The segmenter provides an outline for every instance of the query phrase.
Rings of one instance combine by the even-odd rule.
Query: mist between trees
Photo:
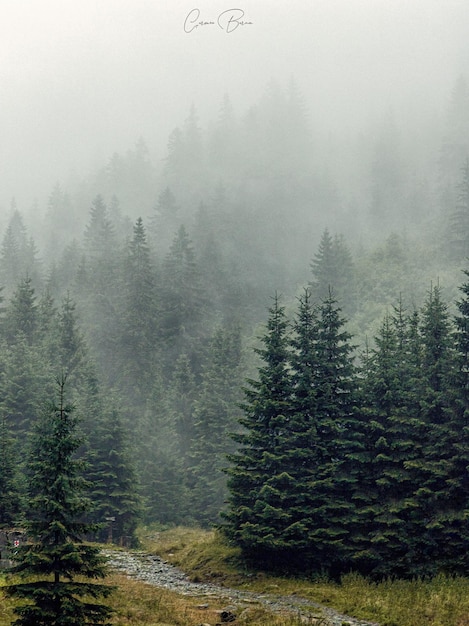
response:
[[[142,138],[126,155],[114,154],[103,168],[85,179],[55,185],[44,212],[38,207],[34,218],[13,202],[0,245],[0,279],[4,295],[0,329],[1,406],[0,525],[10,527],[20,521],[25,507],[21,469],[31,431],[59,371],[67,372],[71,398],[85,438],[79,454],[88,461],[87,474],[95,507],[89,522],[108,521],[98,538],[133,544],[136,522],[219,524],[224,509],[229,535],[248,552],[253,546],[267,563],[279,551],[293,567],[298,567],[299,547],[312,545],[306,566],[338,570],[350,566],[379,574],[390,571],[405,575],[444,569],[467,572],[461,519],[467,509],[467,481],[465,408],[463,304],[455,306],[469,247],[469,114],[467,85],[462,77],[448,97],[447,121],[439,128],[414,129],[404,137],[390,115],[346,152],[337,137],[329,146],[312,122],[298,89],[270,84],[261,100],[238,118],[226,95],[217,118],[206,130],[200,127],[195,107],[168,139],[167,158],[156,168]],[[337,352],[330,352],[336,378],[322,407],[319,401],[325,383],[322,352],[306,367],[300,356],[298,316],[305,306],[303,287],[308,285],[311,302],[337,319]],[[265,379],[272,320],[267,311],[276,290],[284,294],[276,316],[285,308],[296,332],[280,334],[286,391],[282,406],[271,414],[255,413],[271,401]],[[271,433],[259,433],[266,452],[255,460],[256,485],[240,478],[260,424]],[[297,408],[299,388],[309,377],[311,405]],[[425,130],[427,154],[412,144],[412,138]],[[310,322],[326,336],[324,318]],[[263,483],[270,462],[276,473]]]

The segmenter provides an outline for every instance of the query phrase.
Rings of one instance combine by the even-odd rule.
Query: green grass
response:
[[[440,576],[430,580],[388,580],[377,584],[357,574],[350,574],[343,577],[340,584],[319,578],[314,580],[277,578],[263,572],[250,570],[242,565],[238,550],[229,545],[218,532],[181,528],[159,532],[142,528],[140,539],[145,549],[156,552],[188,573],[193,580],[207,580],[262,593],[293,594],[306,597],[354,617],[378,622],[383,626],[469,626],[469,578]]]

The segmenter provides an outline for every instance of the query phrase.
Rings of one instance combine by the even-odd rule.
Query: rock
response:
[[[220,613],[221,622],[225,623],[232,622],[236,620],[236,615],[230,611],[224,610]]]

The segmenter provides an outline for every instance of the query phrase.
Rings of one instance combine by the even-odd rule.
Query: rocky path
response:
[[[276,612],[282,612],[289,611],[301,617],[304,624],[323,624],[329,626],[379,626],[378,624],[357,619],[340,614],[332,609],[313,602],[307,599],[294,596],[280,596],[272,594],[261,594],[222,587],[207,583],[195,583],[190,581],[182,571],[166,562],[157,556],[142,552],[132,552],[108,550],[104,552],[108,559],[110,567],[150,584],[173,591],[181,595],[206,597],[216,597],[225,600],[227,605],[226,612],[235,612],[261,602],[269,610]],[[318,618],[321,615],[326,622]]]

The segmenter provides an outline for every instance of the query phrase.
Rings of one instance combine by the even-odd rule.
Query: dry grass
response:
[[[469,579],[440,576],[428,581],[387,581],[378,584],[353,574],[344,577],[340,585],[320,578],[314,580],[275,578],[263,572],[250,571],[241,565],[238,551],[226,543],[217,533],[184,528],[177,528],[160,532],[143,529],[139,537],[144,549],[158,554],[187,571],[193,580],[206,580],[261,593],[304,596],[346,614],[379,623],[383,626],[469,626]],[[113,621],[114,626],[199,626],[204,623],[215,624],[220,621],[218,611],[225,608],[223,601],[213,597],[197,598],[178,595],[117,574],[113,574],[106,579],[106,584],[114,585],[118,588],[108,601],[116,611]],[[248,608],[236,607],[237,623],[244,626],[299,626],[300,622],[295,616],[270,614],[262,606],[255,604]],[[9,626],[13,618],[13,601],[2,596],[0,589],[0,626]],[[0,575],[0,587],[3,582]]]
[[[149,550],[163,555],[169,561],[179,566],[195,580],[209,580],[220,581],[227,586],[232,586],[262,593],[274,593],[303,596],[352,616],[378,622],[383,626],[469,626],[469,578],[439,576],[431,580],[418,580],[412,581],[390,580],[379,583],[374,583],[361,576],[354,574],[344,576],[340,585],[320,578],[314,580],[275,578],[263,572],[248,570],[242,566],[238,551],[232,547],[215,531],[203,531],[194,529],[177,528],[157,533],[144,528],[141,534],[142,544]]]
[[[113,608],[115,612],[112,622],[114,626],[199,626],[203,624],[217,624],[220,620],[219,612],[227,606],[219,598],[189,597],[183,596],[143,583],[120,574],[113,574],[106,578],[106,583],[116,587],[116,591],[107,601]],[[238,618],[236,623],[245,626],[300,626],[300,621],[295,616],[287,615],[273,615],[258,604],[247,607],[237,607],[233,609]],[[0,577],[0,626],[9,626],[14,619],[13,610],[13,602],[1,593],[1,585],[5,582]]]

